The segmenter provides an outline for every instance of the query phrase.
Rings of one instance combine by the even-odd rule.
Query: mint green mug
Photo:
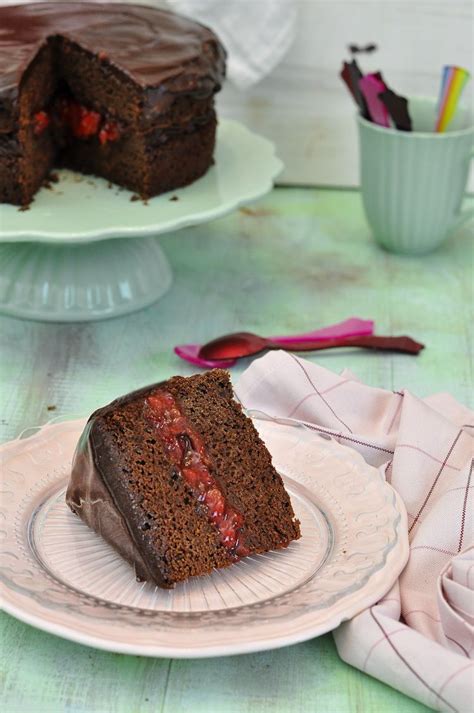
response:
[[[473,155],[474,127],[466,109],[459,110],[445,133],[434,133],[437,100],[424,98],[413,98],[408,101],[413,124],[413,132],[407,132],[384,128],[358,116],[361,188],[366,216],[376,241],[388,250],[398,253],[419,254],[428,252],[439,246],[453,230],[474,214],[473,210],[461,212],[461,205],[466,187],[470,160]]]

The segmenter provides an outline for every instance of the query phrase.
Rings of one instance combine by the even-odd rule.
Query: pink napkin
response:
[[[407,391],[392,392],[366,386],[347,370],[340,375],[279,350],[254,361],[241,377],[236,388],[237,396],[246,408],[265,418],[284,419],[285,423],[305,423],[317,433],[329,434],[339,442],[357,449],[370,464],[379,467],[404,500],[408,514],[410,549],[410,559],[395,586],[377,603],[337,629],[334,635],[339,654],[345,661],[435,709],[446,711],[474,710],[474,595],[473,498],[474,414],[445,393],[421,400]]]

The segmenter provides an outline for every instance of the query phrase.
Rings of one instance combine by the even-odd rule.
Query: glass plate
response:
[[[73,452],[85,421],[79,420],[44,426],[32,437],[7,443],[1,450],[4,477],[1,497],[0,528],[4,608],[15,616],[42,629],[82,643],[114,651],[154,656],[195,657],[241,653],[277,647],[324,633],[376,601],[390,588],[405,564],[408,554],[405,511],[394,491],[355,451],[308,433],[303,429],[259,420],[255,421],[285,482],[302,529],[302,538],[284,550],[246,558],[229,568],[178,585],[174,590],[164,590],[135,580],[133,570],[119,555],[69,511],[63,500]]]

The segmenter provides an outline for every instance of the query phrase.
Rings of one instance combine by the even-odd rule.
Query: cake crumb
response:
[[[178,201],[179,199],[179,197],[175,195],[173,196],[168,200],[173,201]]]
[[[273,211],[263,208],[258,209],[258,208],[253,209],[245,206],[243,206],[238,209],[242,214],[253,217],[264,217],[272,215]]]
[[[43,181],[42,186],[47,189],[50,190],[54,190],[53,184],[57,184],[59,182],[59,178],[58,174],[54,173],[51,173],[47,175]]]
[[[137,194],[132,194],[131,198],[130,196],[130,201],[133,202],[139,201],[140,200],[140,196]]]
[[[57,407],[55,406],[57,405],[48,405],[47,408],[48,411],[55,411]]]

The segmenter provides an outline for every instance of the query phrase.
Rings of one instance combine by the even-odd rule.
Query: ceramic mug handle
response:
[[[453,225],[452,230],[456,229],[460,227],[467,221],[474,216],[474,207],[469,209],[464,210],[460,210],[456,217]],[[469,162],[473,160],[474,156],[474,147],[472,147],[467,156],[466,160]]]

